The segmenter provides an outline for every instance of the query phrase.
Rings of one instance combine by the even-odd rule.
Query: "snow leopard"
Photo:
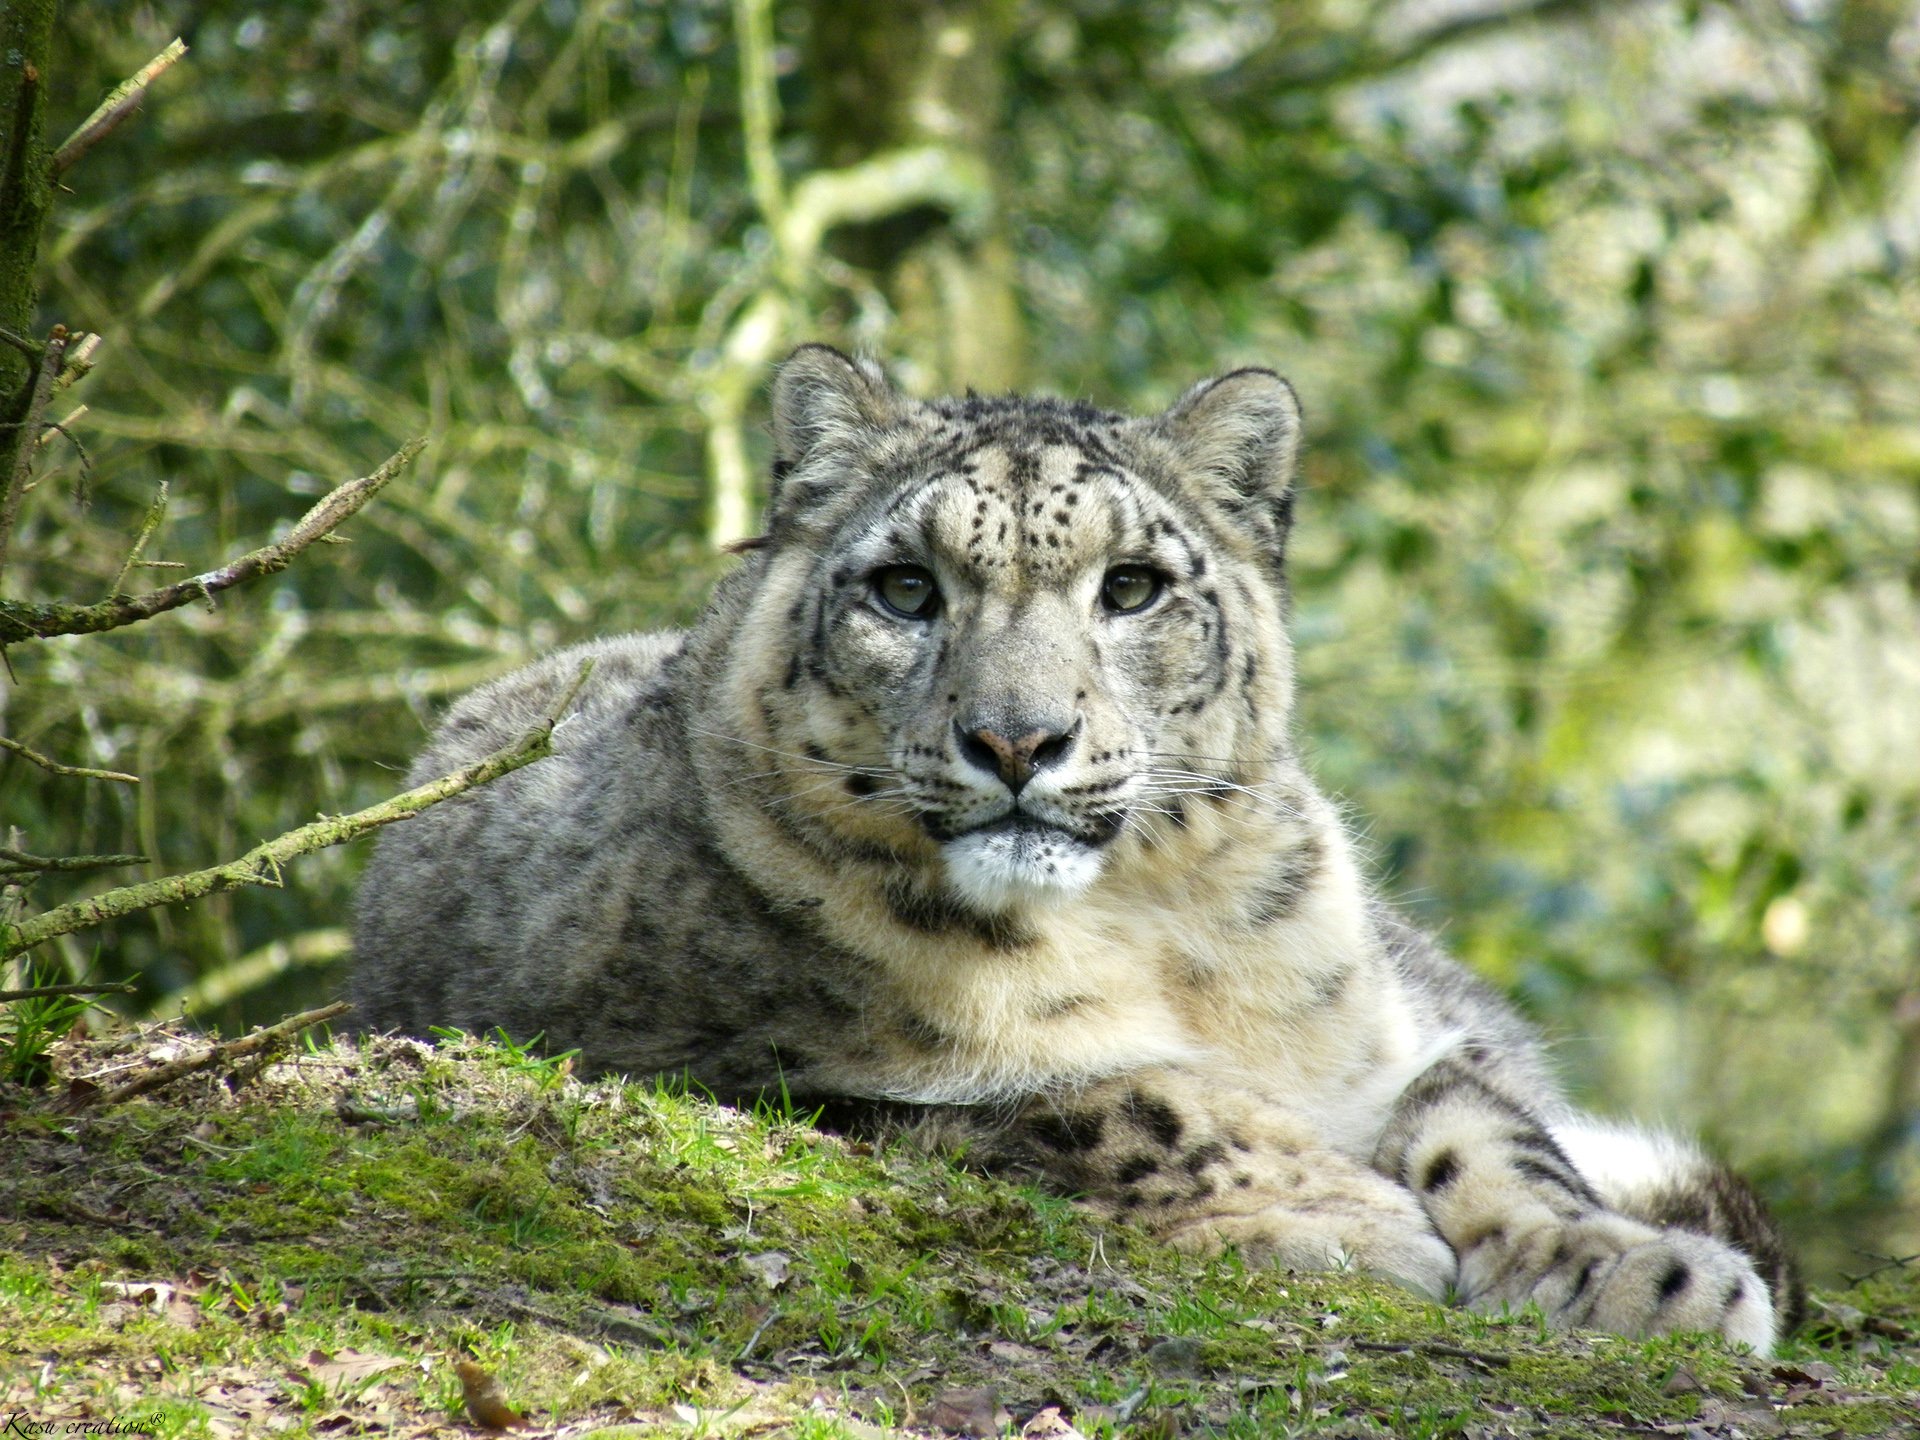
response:
[[[1354,1267],[1487,1313],[1534,1304],[1551,1324],[1627,1334],[1708,1331],[1764,1354],[1796,1319],[1802,1295],[1787,1245],[1753,1189],[1684,1140],[1583,1114],[1569,1102],[1529,1024],[1371,889],[1342,815],[1307,774],[1297,730],[1287,562],[1303,424],[1294,390],[1270,369],[1240,369],[1194,385],[1165,412],[1141,417],[1032,395],[910,399],[875,364],[810,344],[776,372],[765,534],[747,545],[690,630],[604,638],[548,656],[454,704],[413,769],[415,783],[470,763],[523,734],[590,658],[595,663],[547,758],[385,831],[360,891],[354,989],[362,1025],[425,1034],[436,1025],[540,1037],[597,1071],[683,1078],[724,1099],[781,1091],[797,1102],[863,1107],[991,1169],[1039,1180],[1180,1247],[1300,1268]]]

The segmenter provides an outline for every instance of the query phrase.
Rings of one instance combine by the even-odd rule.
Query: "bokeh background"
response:
[[[0,816],[38,853],[141,851],[156,875],[212,864],[309,818],[382,798],[446,698],[547,648],[605,631],[683,623],[696,613],[763,470],[767,362],[810,337],[886,357],[910,389],[1033,387],[1141,410],[1226,367],[1272,364],[1304,395],[1312,437],[1293,564],[1307,740],[1323,780],[1345,799],[1385,890],[1542,1021],[1588,1102],[1697,1130],[1764,1184],[1826,1278],[1920,1250],[1920,17],[1912,0],[942,0],[525,0],[280,2],[65,6],[49,130],[61,134],[177,33],[193,46],[134,120],[72,170],[45,247],[44,316],[107,338],[73,433],[28,506],[8,589],[36,599],[98,599],[163,482],[170,505],[147,554],[202,569],[274,535],[323,492],[425,434],[426,457],[329,545],[279,578],[116,635],[13,647],[0,690],[6,733],[68,761],[137,771],[139,789],[63,779],[0,757]],[[240,1025],[339,991],[361,844],[301,861],[286,884],[133,919],[42,952],[72,972],[141,977],[135,1008]],[[85,890],[43,881],[38,906]]]

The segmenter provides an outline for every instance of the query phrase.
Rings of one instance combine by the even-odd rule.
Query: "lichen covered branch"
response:
[[[115,88],[59,148],[51,159],[51,171],[56,178],[67,170],[138,107],[152,81],[184,56],[188,48],[181,39],[177,38],[130,78]]]
[[[257,846],[238,859],[203,870],[124,887],[74,901],[18,923],[0,923],[0,960],[8,959],[54,937],[103,924],[133,912],[253,885],[278,886],[284,862],[361,836],[386,825],[412,818],[431,806],[551,754],[551,732],[592,671],[590,660],[532,728],[512,743],[463,769],[346,816],[324,817]]]
[[[284,570],[297,555],[353,515],[398,474],[425,447],[423,438],[410,441],[370,475],[342,484],[312,507],[283,539],[239,557],[218,568],[141,595],[113,597],[92,605],[18,602],[0,599],[0,645],[56,635],[94,633],[132,624],[197,599],[211,600],[212,595],[254,578]]]
[[[99,779],[138,785],[141,777],[123,772],[63,764],[19,742],[0,735],[0,748],[18,755],[52,774],[69,777]]]

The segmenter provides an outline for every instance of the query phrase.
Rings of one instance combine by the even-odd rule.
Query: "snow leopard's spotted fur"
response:
[[[681,1074],[729,1097],[780,1085],[801,1099],[893,1101],[928,1135],[1051,1181],[1186,1246],[1231,1245],[1294,1266],[1356,1265],[1483,1309],[1537,1301],[1554,1322],[1630,1333],[1706,1329],[1766,1350],[1799,1304],[1785,1247],[1748,1188],[1680,1142],[1594,1122],[1564,1102],[1532,1035],[1503,1002],[1370,897],[1338,817],[1301,768],[1291,726],[1293,674],[1283,570],[1300,425],[1293,392],[1270,371],[1246,370],[1197,386],[1166,414],[1137,419],[1043,398],[906,400],[870,366],[809,346],[786,362],[775,388],[776,463],[765,543],[723,582],[692,632],[603,640],[538,662],[457,704],[417,766],[416,778],[452,770],[521,732],[590,653],[599,664],[549,759],[386,832],[362,894],[357,992],[366,1025],[540,1033],[601,1069]]]

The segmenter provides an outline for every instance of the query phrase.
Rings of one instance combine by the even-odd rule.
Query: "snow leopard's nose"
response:
[[[1040,727],[1011,739],[989,728],[967,729],[956,719],[955,730],[960,752],[976,767],[995,774],[1017,795],[1039,770],[1062,760],[1073,747],[1078,728],[1077,723],[1063,731]]]

